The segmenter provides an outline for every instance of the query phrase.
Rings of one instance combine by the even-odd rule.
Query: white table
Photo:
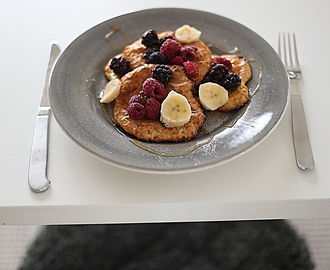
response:
[[[329,108],[330,92],[328,85],[330,55],[327,49],[330,43],[328,12],[330,8],[328,1],[249,1],[237,0],[234,7],[232,1],[205,1],[201,4],[195,1],[168,1],[164,2],[136,1],[38,1],[5,1],[0,2],[1,105],[0,208],[0,225],[24,224],[120,223],[202,221],[256,219],[309,218],[330,217],[330,167],[328,163],[330,148]],[[44,193],[36,194],[29,189],[27,182],[28,166],[37,110],[45,76],[50,41],[56,39],[63,50],[79,35],[91,27],[112,17],[132,11],[156,7],[179,7],[204,10],[230,18],[248,27],[260,35],[276,49],[278,32],[295,32],[303,73],[300,83],[316,166],[313,171],[302,171],[296,166],[292,141],[290,106],[277,128],[260,145],[231,162],[199,172],[170,175],[159,175],[138,173],[118,168],[97,159],[78,146],[65,135],[52,117],[50,122],[48,175],[52,182],[51,188]]]

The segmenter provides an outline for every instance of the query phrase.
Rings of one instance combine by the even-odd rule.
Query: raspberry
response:
[[[160,52],[166,56],[166,59],[169,63],[175,56],[179,56],[181,51],[181,45],[178,41],[169,38],[162,44],[160,48]]]
[[[152,30],[148,30],[143,34],[141,43],[145,45],[147,48],[151,48],[158,45],[159,43],[158,35],[156,31]]]
[[[163,84],[157,80],[153,78],[149,78],[145,80],[142,86],[142,89],[147,98],[154,98],[159,101],[161,101],[165,98],[167,94],[166,92]]]
[[[223,57],[215,57],[212,62],[212,66],[215,66],[217,64],[221,64],[225,65],[228,69],[230,71],[232,71],[232,63],[227,59]]]
[[[114,72],[116,74],[121,77],[122,76],[131,70],[130,65],[130,61],[123,57],[119,57],[117,58],[113,58],[110,63],[110,70],[111,68]]]
[[[225,79],[222,85],[225,89],[229,90],[229,89],[238,87],[240,85],[241,81],[240,77],[237,74],[233,73],[229,73]]]
[[[157,80],[164,84],[170,82],[173,76],[173,73],[169,66],[161,64],[159,64],[155,66],[152,71],[152,77]]]
[[[196,46],[186,46],[181,49],[181,55],[184,61],[193,61],[195,59],[197,50],[198,50]]]
[[[168,39],[173,39],[174,41],[174,39],[173,35],[170,35],[159,39],[159,46],[160,46]]]
[[[155,92],[155,99],[160,102],[161,102],[166,98],[167,94],[167,93],[163,87],[161,90],[160,88],[157,92],[156,94]]]
[[[146,102],[146,97],[143,95],[142,90],[140,93],[131,97],[129,101],[129,104],[134,103],[139,103],[143,105],[144,106]]]
[[[145,107],[141,104],[136,102],[132,102],[134,103],[129,104],[127,108],[128,114],[133,120],[137,120],[141,119],[145,116],[146,112],[146,111]]]
[[[176,56],[171,60],[171,64],[176,65],[182,65],[184,61],[183,57],[181,56]]]
[[[136,102],[139,103],[139,95],[134,95],[130,98],[129,103],[129,105],[132,103]]]
[[[159,120],[160,116],[160,111],[161,105],[157,100],[153,98],[149,98],[146,102],[145,111],[145,115],[147,119],[154,120]]]
[[[196,78],[198,76],[199,72],[197,64],[195,62],[187,61],[183,63],[183,65],[187,73],[188,77],[192,78]]]

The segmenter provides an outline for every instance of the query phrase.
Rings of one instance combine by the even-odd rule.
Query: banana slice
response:
[[[115,74],[113,70],[109,68],[109,70],[107,74],[107,76],[109,80],[120,79],[120,77],[116,74]]]
[[[195,28],[188,25],[184,25],[175,30],[175,37],[177,40],[178,41],[184,43],[188,43],[193,42],[199,40],[201,33],[201,31],[200,31]]]
[[[106,86],[101,98],[100,102],[103,103],[109,103],[116,99],[120,92],[121,84],[121,83],[120,79],[114,78],[116,79],[111,80]]]
[[[212,111],[217,109],[223,105],[228,101],[228,91],[223,87],[218,84],[210,82],[202,84],[199,87],[199,96],[200,102],[203,106],[205,109],[210,110]]]
[[[191,115],[191,107],[186,97],[173,90],[169,92],[167,96],[162,103],[161,108],[161,115],[160,119],[164,124],[167,127],[181,127],[183,126],[190,121]]]

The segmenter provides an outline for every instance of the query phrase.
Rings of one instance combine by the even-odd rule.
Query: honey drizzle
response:
[[[212,133],[210,133],[204,129],[201,129],[201,131],[205,134],[210,136],[210,137],[206,142],[196,145],[187,151],[179,154],[174,154],[164,153],[151,149],[140,144],[137,140],[133,139],[131,139],[131,142],[142,149],[161,156],[172,157],[183,156],[187,155],[195,150],[200,147],[209,143],[210,143],[214,136]]]
[[[120,27],[115,25],[113,26],[111,26],[111,31],[107,33],[106,33],[104,37],[108,44],[118,53],[119,53],[122,51],[116,47],[110,40],[111,36],[117,32],[120,32],[127,42],[127,43],[131,43],[130,39],[129,38],[125,33],[126,32],[122,31]]]
[[[180,154],[172,154],[160,152],[152,149],[143,145],[136,140],[129,137],[122,131],[117,127],[107,111],[106,104],[100,103],[102,111],[105,113],[110,122],[116,130],[132,143],[138,147],[151,153],[162,156],[171,157],[183,156],[187,155],[192,152],[198,148],[211,142],[214,136],[212,133],[203,128],[199,130],[206,135],[210,136],[206,142],[196,145],[187,151]],[[244,105],[245,107],[241,114],[233,120],[231,124],[228,124],[224,119],[224,115],[220,115],[220,119],[222,119],[222,124],[228,128],[232,128],[242,116],[243,116],[247,109],[252,97],[256,94],[260,87],[262,78],[262,74],[263,70],[261,65],[259,61],[252,58],[250,59],[246,57],[245,53],[236,47],[231,51],[227,51],[217,46],[209,45],[209,47],[214,47],[214,48],[223,52],[227,54],[236,54],[238,53],[242,55],[244,59],[248,62],[255,62],[259,67],[259,76],[257,85],[250,95],[249,91],[250,100]],[[111,26],[112,30],[106,34],[104,38],[107,42],[117,53],[122,52],[109,40],[114,33],[119,32],[123,35],[127,42],[127,43],[131,43],[127,35],[123,32],[119,26]]]

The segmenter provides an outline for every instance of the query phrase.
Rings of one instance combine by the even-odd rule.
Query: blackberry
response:
[[[119,57],[117,58],[113,58],[110,63],[110,70],[111,68],[114,72],[116,74],[120,77],[121,77],[125,74],[131,70],[130,65],[130,61],[123,57]]]
[[[149,48],[145,51],[144,56],[148,61],[149,63],[153,63],[160,64],[165,63],[166,59],[165,55],[164,55],[161,53],[160,53],[159,49],[155,48]]]
[[[239,86],[241,82],[241,81],[240,77],[237,74],[233,73],[229,73],[226,77],[222,84],[223,87],[228,90],[232,88],[235,88]]]
[[[147,48],[151,48],[155,46],[158,46],[159,42],[158,35],[156,31],[152,30],[148,30],[143,34],[141,43],[144,44]]]
[[[152,71],[152,77],[157,80],[164,84],[170,82],[173,76],[173,73],[169,66],[163,64],[159,64],[155,66]]]
[[[211,81],[220,83],[220,84],[225,80],[229,73],[229,72],[225,65],[221,64],[217,64],[211,68],[209,72],[208,77],[209,77]]]
[[[150,55],[155,52],[160,51],[156,48],[147,48],[147,49],[144,54],[144,57],[148,59],[149,59]]]
[[[208,75],[210,74],[207,74],[202,81],[202,83],[212,82],[212,80],[210,76]]]
[[[151,63],[160,64],[165,63],[166,59],[166,56],[160,52],[158,51],[154,51],[156,52],[151,53],[148,58],[148,62]]]

